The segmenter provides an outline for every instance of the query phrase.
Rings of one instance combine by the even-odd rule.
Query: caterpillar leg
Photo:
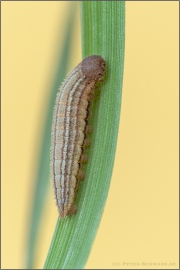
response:
[[[69,215],[73,215],[76,214],[77,210],[77,206],[74,204],[73,204],[70,209],[68,213]]]
[[[80,169],[76,177],[78,181],[79,180],[84,180],[85,175],[82,170],[83,169]]]
[[[80,161],[80,163],[85,163],[89,160],[88,159],[87,155],[83,153],[81,156]]]
[[[89,147],[91,143],[90,141],[91,140],[87,138],[84,140],[83,147]]]

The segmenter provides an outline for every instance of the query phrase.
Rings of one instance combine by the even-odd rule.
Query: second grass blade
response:
[[[52,86],[52,92],[49,103],[49,107],[47,112],[47,116],[46,120],[42,139],[42,143],[39,156],[39,162],[37,172],[35,176],[35,189],[32,208],[32,212],[30,218],[30,222],[28,239],[27,246],[27,260],[26,264],[27,269],[31,269],[33,266],[35,253],[35,245],[36,245],[39,228],[42,213],[44,204],[47,194],[47,190],[49,185],[49,181],[50,153],[51,133],[52,119],[57,90],[59,87],[66,74],[69,57],[69,53],[71,46],[72,30],[74,22],[74,16],[75,14],[73,6],[69,11],[69,19],[68,19],[66,35],[64,39],[64,43],[62,51],[58,56],[59,60],[59,65],[57,69],[57,73],[55,76],[54,84]]]

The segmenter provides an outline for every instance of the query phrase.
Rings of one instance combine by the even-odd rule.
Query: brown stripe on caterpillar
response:
[[[57,95],[53,118],[51,152],[51,171],[53,182],[55,197],[60,217],[64,218],[69,215],[75,214],[77,208],[74,203],[75,197],[79,182],[84,176],[82,169],[82,163],[88,160],[84,152],[85,147],[89,146],[90,142],[86,134],[91,131],[91,127],[89,126],[90,110],[90,106],[94,96],[95,89],[99,81],[102,80],[105,73],[105,62],[101,56],[93,55],[86,58],[68,75],[60,88],[60,90]]]

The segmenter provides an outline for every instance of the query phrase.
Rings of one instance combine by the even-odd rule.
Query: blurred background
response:
[[[131,1],[126,3],[126,25],[124,78],[120,125],[115,162],[109,194],[101,223],[87,263],[85,268],[160,269],[178,269],[178,129],[178,105],[179,44],[178,27],[179,15],[178,2],[172,1],[157,2]],[[27,239],[35,182],[39,153],[51,89],[58,63],[58,56],[61,50],[65,33],[69,9],[73,4],[76,19],[73,29],[73,48],[70,54],[69,72],[82,60],[81,50],[80,2],[32,1],[7,1],[1,3],[2,11],[2,194],[2,224],[1,228],[2,240],[2,269],[25,269]],[[53,190],[49,184],[48,194],[44,208],[38,236],[36,249],[35,268],[42,268],[51,242],[58,215],[53,197]]]

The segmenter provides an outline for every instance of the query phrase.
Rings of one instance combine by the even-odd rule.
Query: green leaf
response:
[[[77,194],[76,203],[78,207],[78,213],[63,220],[58,219],[55,231],[47,258],[44,267],[46,269],[72,269],[83,268],[89,255],[102,215],[108,193],[112,172],[115,154],[117,140],[120,112],[122,84],[123,77],[125,26],[125,6],[124,2],[107,1],[85,1],[81,3],[82,7],[82,31],[83,57],[94,54],[101,55],[105,60],[107,64],[107,72],[104,81],[101,86],[99,95],[95,100],[92,107],[92,114],[91,123],[93,131],[90,137],[91,145],[88,151],[88,163],[85,169],[85,180],[81,182]]]
[[[38,169],[34,180],[36,184],[33,203],[31,216],[30,219],[30,223],[28,239],[27,248],[27,269],[32,269],[33,264],[34,260],[35,247],[42,213],[43,207],[47,196],[47,192],[50,180],[50,175],[49,171],[50,165],[50,155],[51,133],[52,119],[54,107],[57,91],[66,74],[69,60],[70,50],[72,50],[71,40],[72,36],[72,31],[75,17],[74,16],[75,14],[74,9],[74,4],[69,13],[69,19],[68,19],[66,35],[64,39],[64,43],[63,48],[58,57],[59,58],[57,70],[57,74],[55,76],[54,82],[52,86],[52,92],[50,97],[49,106],[48,110],[43,134],[39,160]]]

